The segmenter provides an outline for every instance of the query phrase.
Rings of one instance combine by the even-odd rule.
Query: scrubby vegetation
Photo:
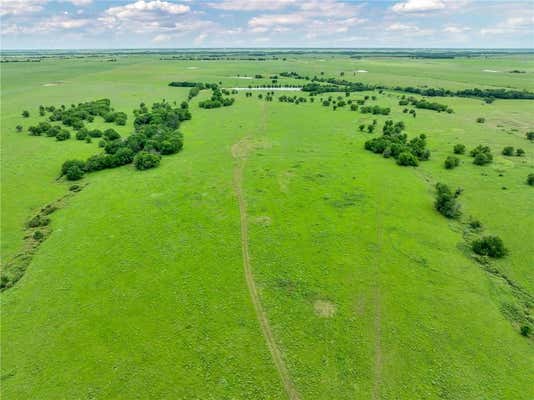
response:
[[[216,85],[212,85],[209,87],[212,91],[212,95],[210,99],[199,102],[199,107],[208,109],[215,108],[231,106],[235,100],[234,98],[226,97],[223,96],[223,91]]]
[[[174,108],[167,102],[163,101],[153,104],[150,111],[142,102],[140,108],[134,111],[135,118],[134,122],[135,132],[124,140],[117,131],[110,128],[101,133],[100,131],[89,131],[88,135],[95,137],[103,136],[102,145],[104,152],[90,157],[85,161],[77,160],[69,160],[62,165],[61,175],[70,180],[80,180],[84,174],[110,168],[114,168],[134,162],[135,167],[140,170],[156,167],[160,164],[161,155],[169,155],[179,152],[183,146],[183,137],[178,129],[181,122],[191,118],[187,103],[183,104],[178,108]]]
[[[466,146],[462,144],[456,144],[453,149],[454,153],[457,154],[464,154],[466,150]]]
[[[453,169],[459,165],[460,164],[460,160],[458,157],[452,156],[448,156],[444,162],[444,165],[446,169]]]
[[[446,185],[442,183],[437,183],[435,187],[436,189],[436,194],[435,207],[437,211],[446,217],[451,219],[458,218],[461,214],[460,205],[457,201],[457,199],[461,192],[462,191],[458,189],[454,192]]]
[[[382,154],[384,158],[388,158],[392,157],[396,160],[398,165],[405,166],[417,166],[420,161],[424,161],[430,159],[430,152],[426,147],[426,135],[422,134],[408,141],[407,133],[404,133],[405,126],[403,121],[394,123],[393,120],[387,120],[383,128],[383,136],[371,139],[365,142],[365,149],[378,154]]]
[[[485,236],[479,239],[474,240],[472,244],[472,248],[475,253],[479,255],[492,257],[493,258],[502,258],[509,252],[504,246],[502,239],[497,236],[493,236]]]
[[[485,165],[491,163],[493,160],[493,156],[489,147],[490,146],[478,145],[476,148],[472,149],[470,153],[471,157],[474,157],[473,163],[476,165]]]

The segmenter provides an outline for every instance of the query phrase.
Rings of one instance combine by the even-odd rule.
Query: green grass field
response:
[[[533,399],[534,336],[524,337],[519,332],[521,324],[534,327],[531,311],[534,288],[534,189],[526,184],[527,175],[534,172],[534,144],[524,137],[534,126],[534,100],[496,100],[490,105],[480,99],[449,97],[431,99],[454,108],[454,114],[418,109],[416,119],[402,112],[397,91],[351,93],[350,100],[377,95],[369,104],[392,107],[388,117],[323,107],[318,100],[297,105],[278,101],[268,102],[240,91],[233,106],[208,110],[197,107],[209,94],[206,90],[190,102],[192,119],[183,123],[184,151],[164,158],[158,168],[139,172],[130,165],[86,175],[81,182],[88,185],[51,216],[51,235],[41,244],[21,280],[1,294],[1,394],[4,399],[433,399]],[[69,104],[109,97],[116,110],[128,113],[126,127],[112,126],[126,137],[133,129],[133,110],[142,102],[186,100],[188,89],[168,87],[170,81],[211,82],[228,88],[270,83],[270,79],[240,79],[235,76],[269,75],[287,71],[332,77],[383,85],[442,87],[455,90],[474,87],[534,90],[534,56],[426,60],[399,58],[351,59],[342,55],[288,56],[286,61],[160,61],[158,56],[121,56],[112,64],[103,58],[59,59],[1,65],[2,212],[2,265],[24,249],[25,223],[42,207],[67,194],[72,183],[56,177],[65,159],[86,158],[100,151],[96,142],[60,141],[16,132],[18,123],[26,128],[44,119],[38,116],[39,104]],[[432,156],[415,168],[397,166],[394,161],[364,150],[364,141],[379,135],[385,120],[404,121],[409,138],[425,132]],[[476,261],[464,238],[468,217],[482,220],[485,234],[500,235],[510,254],[485,266]],[[433,208],[436,181],[461,188],[462,220],[447,220]],[[491,146],[494,163],[476,167],[467,153],[460,156],[460,167],[447,171],[442,165],[456,143]],[[280,370],[251,294],[243,259],[244,233],[255,287],[283,366]],[[525,149],[525,157],[504,157],[500,151],[508,145]],[[358,131],[358,125],[377,119],[378,129],[372,134]],[[91,126],[103,128],[109,125],[98,119]],[[25,108],[32,114],[28,120],[20,116]],[[524,75],[505,72],[513,69],[525,70]],[[289,77],[284,84],[303,84]],[[288,394],[288,381],[295,391]]]

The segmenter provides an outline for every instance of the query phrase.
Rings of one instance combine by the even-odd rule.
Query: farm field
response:
[[[534,130],[534,100],[498,99],[450,96],[425,98],[450,107],[451,113],[399,105],[404,96],[424,97],[400,91],[394,87],[441,88],[456,91],[474,88],[534,91],[534,57],[530,54],[444,59],[366,56],[359,59],[336,53],[312,52],[263,61],[235,60],[166,59],[161,55],[121,54],[111,63],[108,56],[60,58],[54,55],[39,62],[1,63],[1,264],[6,271],[29,247],[27,222],[49,203],[59,206],[50,216],[49,235],[36,247],[21,278],[1,293],[1,390],[3,399],[149,399],[533,399],[534,333],[521,334],[523,328],[534,329],[532,310],[534,287],[534,189],[525,182],[534,171],[534,144],[525,134]],[[47,119],[39,114],[39,105],[75,104],[106,98],[129,118],[123,127],[97,118],[86,125],[91,129],[115,129],[125,138],[134,132],[135,109],[141,104],[187,102],[192,119],[182,121],[183,151],[162,157],[159,167],[138,172],[132,165],[88,173],[76,183],[59,176],[64,160],[87,158],[102,151],[97,138],[90,143],[29,135],[27,128]],[[404,123],[409,140],[425,133],[430,158],[411,168],[365,149],[367,140],[380,137],[387,120]],[[302,87],[315,76],[381,86],[359,91],[318,93],[247,88],[273,84],[273,76],[283,86]],[[200,108],[212,93],[206,89],[189,99],[190,87],[169,87],[170,82],[215,83],[236,100],[229,107]],[[459,218],[446,218],[434,208],[437,182],[461,189],[457,198],[462,213]],[[509,253],[499,260],[475,257],[470,242],[484,235],[499,235]],[[468,152],[478,145],[490,146],[493,162],[476,166]],[[456,168],[446,169],[443,164],[457,143],[467,147]],[[359,100],[366,105],[390,108],[388,116],[350,109]],[[501,153],[506,146],[524,149],[524,156],[506,156]],[[298,103],[280,101],[281,95],[307,99]],[[483,223],[480,231],[469,225],[474,219]],[[333,108],[334,102],[352,102]],[[402,110],[414,109],[416,116]]]

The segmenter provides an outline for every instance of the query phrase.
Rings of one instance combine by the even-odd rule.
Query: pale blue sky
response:
[[[534,0],[523,1],[433,0],[361,1],[323,0],[131,0],[0,0],[2,49],[101,48],[250,47],[369,47],[534,48]]]

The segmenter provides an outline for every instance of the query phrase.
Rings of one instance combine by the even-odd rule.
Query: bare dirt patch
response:
[[[314,306],[314,310],[317,316],[324,318],[329,318],[333,317],[336,311],[336,306],[333,302],[326,300],[316,300],[313,305]]]

